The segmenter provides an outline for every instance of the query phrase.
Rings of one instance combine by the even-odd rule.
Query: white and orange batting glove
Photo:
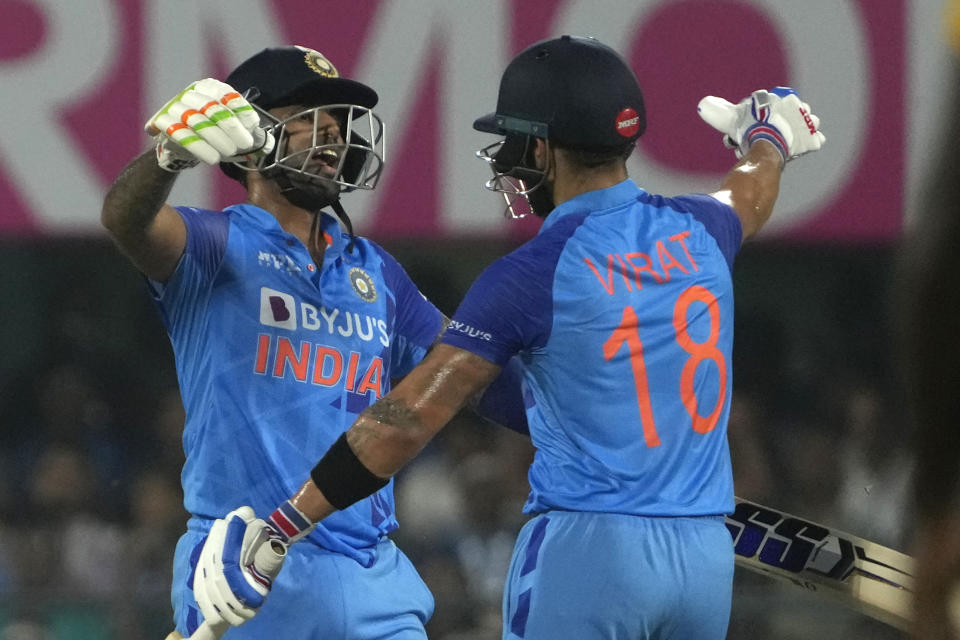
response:
[[[820,149],[826,140],[820,129],[820,119],[812,113],[809,105],[801,101],[796,91],[788,87],[775,87],[769,91],[757,90],[736,105],[722,98],[711,96],[704,97],[698,105],[698,113],[703,120],[722,133],[725,146],[734,149],[737,158],[742,157],[753,143],[764,139],[775,146],[780,152],[784,162]]]
[[[193,83],[170,100],[147,121],[144,128],[147,133],[155,137],[158,164],[167,171],[176,172],[195,166],[201,161],[211,165],[221,162],[235,162],[270,153],[274,146],[274,139],[271,133],[260,126],[260,117],[248,101],[229,85],[212,78],[207,78]]]
[[[270,526],[264,520],[257,518],[250,507],[244,506],[229,513],[225,518],[216,520],[210,530],[199,556],[193,579],[194,596],[207,624],[213,627],[237,626],[254,617],[269,595],[273,579],[279,571],[286,553],[286,545],[275,537]]]

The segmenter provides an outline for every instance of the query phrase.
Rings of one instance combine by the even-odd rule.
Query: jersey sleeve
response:
[[[185,249],[173,274],[166,283],[160,283],[152,280],[148,281],[155,298],[161,309],[166,326],[170,330],[183,310],[197,303],[207,295],[225,255],[229,228],[229,213],[185,207],[176,207],[186,226],[187,238]]]
[[[738,252],[743,240],[742,226],[739,218],[732,207],[710,195],[704,194],[694,194],[681,196],[669,199],[670,205],[677,210],[691,215],[703,225],[708,233],[715,239],[730,268],[732,268],[735,257]]]
[[[443,315],[420,291],[400,264],[380,246],[374,245],[383,260],[383,275],[388,287],[393,293],[394,315],[395,321],[393,345],[391,351],[391,377],[398,378],[405,376],[421,361],[442,330],[444,321]]]
[[[522,351],[535,349],[546,344],[550,334],[553,318],[553,285],[556,266],[567,240],[585,218],[585,213],[569,216],[512,253],[496,261],[481,274],[471,287],[456,312],[441,342],[464,349],[504,367],[510,357]]]
[[[529,429],[523,391],[523,372],[519,357],[513,356],[506,364],[499,375],[488,387],[482,395],[476,406],[476,412],[481,416],[497,424],[529,437]]]

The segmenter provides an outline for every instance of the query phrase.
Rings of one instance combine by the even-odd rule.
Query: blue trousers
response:
[[[426,640],[425,624],[432,614],[434,605],[433,596],[408,559],[389,539],[379,542],[376,562],[368,568],[345,556],[327,551],[307,541],[292,545],[283,566],[264,605],[255,617],[238,627],[231,629],[226,637],[232,640],[274,638],[286,638],[301,640]],[[192,572],[190,554],[207,532],[191,527],[178,543],[175,556],[172,599],[176,629],[187,638],[203,620],[188,582]]]
[[[563,638],[582,640],[722,640],[726,634],[730,614],[734,565],[733,545],[722,516],[698,517],[643,517],[620,514],[552,511],[536,516],[525,525],[518,536],[507,579],[503,603],[503,640],[555,640]]]

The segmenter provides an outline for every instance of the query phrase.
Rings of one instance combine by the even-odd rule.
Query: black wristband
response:
[[[367,469],[356,456],[347,441],[345,432],[335,442],[311,471],[312,480],[330,504],[340,511],[376,492],[387,484],[390,480],[378,477]]]

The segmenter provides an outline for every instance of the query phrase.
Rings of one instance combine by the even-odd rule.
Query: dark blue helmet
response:
[[[502,75],[496,111],[477,119],[473,127],[481,131],[505,135],[524,134],[546,139],[567,148],[597,151],[620,147],[635,141],[645,131],[646,119],[643,97],[638,81],[627,63],[611,48],[592,38],[565,36],[539,42],[529,47],[514,58]]]
[[[343,191],[374,188],[382,172],[384,153],[384,129],[382,121],[371,109],[378,103],[378,94],[365,84],[341,77],[335,66],[321,52],[301,46],[287,46],[265,49],[247,59],[226,77],[225,82],[242,94],[260,112],[262,125],[270,129],[277,143],[273,152],[260,158],[255,169],[275,175],[281,170],[292,180],[307,185],[317,182],[333,182]],[[322,110],[337,119],[345,141],[338,144],[316,138],[312,147],[292,153],[287,151],[285,129],[287,122],[312,114],[315,119]],[[336,175],[330,178],[316,174],[308,167],[316,156],[327,157],[336,168]],[[269,114],[268,110],[291,105],[303,105],[307,110],[281,121]],[[243,171],[252,169],[245,164],[229,162],[220,165],[225,173],[235,179],[241,179]]]
[[[265,48],[239,65],[224,81],[242,94],[255,90],[252,102],[264,110],[294,104],[317,106],[333,104],[354,104],[371,109],[378,103],[378,95],[373,89],[359,82],[341,77],[335,66],[319,52],[305,47],[295,46]]]

